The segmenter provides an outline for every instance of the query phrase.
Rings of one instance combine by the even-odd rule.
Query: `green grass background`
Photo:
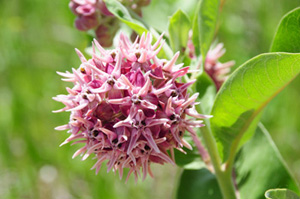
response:
[[[73,67],[77,68],[80,62],[74,50],[75,47],[83,51],[89,43],[87,36],[73,28],[74,15],[68,10],[68,0],[54,0],[50,1],[32,0],[12,0],[8,1],[0,0],[0,119],[0,198],[9,199],[17,199],[21,198],[66,199],[80,198],[89,199],[95,198],[106,199],[147,199],[154,198],[158,199],[173,198],[180,170],[169,165],[161,166],[154,166],[155,179],[147,178],[145,182],[138,182],[136,186],[132,177],[127,184],[112,173],[106,173],[105,166],[97,176],[89,169],[95,161],[90,159],[82,162],[79,158],[72,160],[72,155],[78,147],[68,145],[58,148],[59,144],[67,137],[67,133],[54,131],[55,126],[65,124],[68,120],[68,113],[54,114],[50,112],[63,106],[50,98],[65,92],[65,88],[68,84],[61,81],[59,76],[54,72],[69,70]],[[225,44],[227,51],[222,61],[236,60],[236,67],[259,53],[268,52],[277,25],[281,17],[287,12],[300,5],[300,0],[227,0],[220,17],[218,39]],[[267,108],[262,119],[295,175],[300,179],[300,78],[298,78],[273,100]],[[144,10],[144,19],[153,26],[161,30],[166,30],[168,17],[179,7],[192,15],[196,0],[181,1],[165,0],[153,0],[150,6]]]

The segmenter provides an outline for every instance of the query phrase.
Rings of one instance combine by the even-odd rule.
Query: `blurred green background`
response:
[[[50,1],[30,0],[14,0],[6,1],[2,0],[0,8],[0,71],[2,75],[0,81],[0,197],[5,199],[16,198],[70,199],[74,198],[147,199],[153,198],[160,199],[172,198],[177,185],[180,169],[169,165],[153,167],[155,179],[147,178],[145,182],[138,182],[136,186],[132,177],[127,184],[112,173],[107,173],[104,167],[97,176],[90,169],[95,160],[89,159],[83,162],[78,158],[71,160],[72,155],[78,147],[68,145],[58,148],[59,144],[67,137],[66,132],[55,132],[53,127],[67,123],[69,115],[65,113],[54,114],[50,111],[60,109],[62,105],[50,99],[55,95],[65,93],[65,87],[70,84],[61,81],[55,72],[69,70],[73,67],[77,68],[80,62],[74,50],[75,47],[83,51],[89,43],[87,36],[73,28],[74,15],[68,10],[68,1],[54,0]],[[220,17],[218,39],[225,44],[227,51],[222,61],[235,60],[238,66],[253,56],[268,51],[276,27],[281,17],[287,12],[300,5],[300,0],[227,0]],[[262,119],[292,171],[300,178],[300,115],[300,78],[298,78],[272,101],[265,111]],[[144,9],[145,20],[153,26],[161,30],[166,30],[168,17],[179,7],[192,15],[196,0],[181,1],[177,0],[152,0],[151,5]]]

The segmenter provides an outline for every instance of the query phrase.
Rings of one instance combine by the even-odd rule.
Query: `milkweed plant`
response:
[[[56,72],[61,76],[63,81],[69,82],[65,94],[56,95],[53,99],[64,104],[63,108],[54,112],[68,112],[70,115],[68,123],[57,127],[56,130],[67,130],[69,136],[61,145],[70,143],[80,146],[72,157],[81,156],[83,161],[89,157],[95,160],[92,167],[97,174],[101,168],[118,174],[121,179],[126,172],[126,182],[132,175],[135,181],[144,180],[148,175],[155,178],[155,173],[151,169],[152,164],[173,164],[183,168],[176,193],[176,198],[195,199],[254,199],[258,198],[285,199],[299,199],[299,184],[283,160],[264,125],[259,121],[262,110],[271,100],[300,73],[300,8],[296,8],[284,16],[278,26],[269,52],[254,57],[240,66],[235,66],[234,60],[220,61],[225,52],[225,46],[218,38],[217,28],[220,23],[218,19],[224,2],[219,0],[202,0],[197,3],[192,19],[180,9],[170,16],[167,33],[153,28],[143,20],[142,7],[150,4],[151,0],[71,0],[68,7],[76,16],[74,23],[76,29],[86,32],[94,37],[85,54],[79,50],[75,49],[80,61],[77,66],[65,72]]]

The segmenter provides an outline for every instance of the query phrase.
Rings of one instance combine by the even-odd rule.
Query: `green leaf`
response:
[[[206,56],[207,53],[210,47],[214,37],[217,23],[217,19],[219,14],[219,10],[220,0],[201,0],[198,19],[199,27],[200,46],[203,62],[204,63]]]
[[[199,170],[184,170],[181,176],[178,189],[177,190],[177,194],[176,198],[179,199],[221,199],[222,197],[216,178],[211,172],[206,169],[201,169]]]
[[[144,33],[148,33],[150,31],[153,36],[155,41],[159,38],[160,34],[156,32],[157,31],[152,28],[151,27],[149,31],[146,26],[141,22],[143,20],[137,20],[131,17],[130,13],[129,12],[119,1],[115,0],[105,0],[106,8],[107,6],[108,10],[122,22],[129,26],[130,28],[140,35]],[[159,56],[162,57],[170,59],[173,57],[173,53],[169,46],[165,43],[163,46],[163,50],[159,52]]]
[[[286,52],[299,53],[300,51],[300,8],[296,8],[290,12],[285,15],[281,20],[277,29],[271,48],[270,52]]]
[[[203,73],[197,77],[197,80],[194,85],[195,85],[196,92],[199,92],[199,98],[202,98],[205,94],[208,88],[208,87],[213,86],[215,89],[215,86],[213,82],[209,76],[208,77],[207,73]]]
[[[295,193],[294,192],[287,189],[270,189],[272,190],[268,190],[265,194],[265,197],[268,199],[300,199],[300,197]]]
[[[205,167],[204,163],[200,157],[196,147],[193,147],[193,150],[185,149],[184,149],[186,152],[186,154],[183,153],[177,150],[174,151],[175,158],[175,162],[177,166],[190,169],[199,169],[203,167]]]
[[[200,33],[199,26],[199,15],[201,3],[201,0],[200,1],[199,0],[196,8],[195,11],[196,12],[193,19],[192,24],[192,33],[193,31],[192,37],[192,41],[194,45],[195,49],[195,53],[198,57],[199,56],[201,51],[200,50],[200,35],[199,31]]]
[[[126,8],[120,2],[116,0],[105,0],[106,7],[107,7],[109,11],[113,14],[120,20],[131,28],[140,35],[144,33],[144,32],[147,33],[148,31],[144,25],[140,22],[132,18],[130,14]]]
[[[216,94],[216,89],[215,85],[211,79],[207,74],[208,73],[203,73],[197,77],[197,80],[192,87],[194,92],[198,92],[199,94],[198,99],[200,99],[199,101],[201,104],[197,106],[201,106],[201,111],[200,109],[196,109],[203,114],[210,114],[213,104]]]
[[[169,25],[168,29],[169,33],[170,41],[171,46],[174,52],[181,51],[179,52],[184,52],[187,45],[189,29],[190,31],[191,27],[191,26],[189,18],[182,10],[178,10],[177,12],[173,14],[171,18],[169,20]]]
[[[263,199],[264,194],[265,190],[281,187],[281,188],[286,187],[295,191],[299,191],[296,184],[285,163],[277,148],[269,134],[262,124],[259,124],[259,128],[256,129],[256,132],[251,140],[244,145],[237,157],[235,163],[235,169],[239,191],[242,198]]]
[[[296,77],[300,71],[300,54],[280,53],[269,53],[260,55],[248,61],[237,69],[222,86],[215,100],[211,115],[213,115],[211,122],[211,128],[217,140],[220,154],[224,161],[228,159],[230,152],[230,158],[232,159],[238,148],[241,145],[251,138],[251,133],[250,129],[254,130],[257,123],[259,114],[268,103],[272,99]]]
[[[127,25],[137,33],[140,35],[144,33],[148,33],[149,31],[145,25],[141,21],[143,20],[137,20],[131,17],[130,13],[129,12],[119,1],[115,0],[105,0],[106,7],[107,7],[109,11],[121,21]],[[171,51],[170,47],[166,44],[163,45],[163,50],[159,52],[160,57],[164,57],[170,59],[172,58],[173,54],[172,49]],[[149,28],[151,33],[154,37],[154,41],[155,41],[159,38],[160,34],[156,32],[153,28]]]

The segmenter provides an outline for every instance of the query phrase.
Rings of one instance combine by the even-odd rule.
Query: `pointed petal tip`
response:
[[[68,141],[65,141],[58,146],[60,147],[68,143]]]
[[[58,126],[54,128],[55,130],[60,131],[67,130],[68,128],[69,130],[68,125],[61,125],[63,126]]]
[[[82,157],[81,161],[82,161],[86,160],[89,156],[91,154],[86,154]]]

